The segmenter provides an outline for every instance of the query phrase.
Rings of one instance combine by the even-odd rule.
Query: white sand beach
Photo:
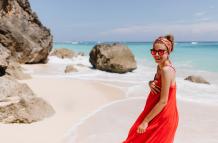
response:
[[[217,60],[218,50],[218,18],[217,11],[218,1],[203,1],[196,3],[196,1],[163,1],[114,1],[60,1],[16,0],[0,0],[0,143],[121,143],[127,138],[130,128],[143,110],[150,91],[149,81],[161,77],[161,95],[164,99],[168,99],[166,90],[162,87],[167,87],[168,81],[173,82],[175,75],[176,83],[176,98],[179,115],[179,122],[175,137],[174,143],[218,143],[218,64]],[[165,66],[170,66],[175,67],[175,74],[170,74],[169,70],[165,71]],[[165,120],[168,114],[157,119]],[[156,131],[162,130],[165,126],[157,126],[161,127]],[[159,112],[157,107],[152,113]],[[167,127],[171,121],[167,119]],[[148,143],[156,143],[155,140]]]
[[[56,110],[54,115],[41,121],[29,124],[5,124],[1,123],[0,128],[1,141],[5,143],[12,143],[16,142],[23,143],[96,143],[121,143],[126,137],[131,126],[143,109],[149,92],[149,88],[145,82],[152,78],[153,74],[149,68],[145,69],[140,69],[134,73],[128,73],[123,75],[104,72],[98,70],[90,69],[90,65],[87,61],[88,57],[80,57],[77,59],[59,59],[51,57],[48,64],[23,65],[25,72],[30,73],[33,78],[26,80],[20,80],[19,82],[28,84],[35,94],[48,102]],[[215,104],[209,104],[206,102],[191,102],[187,100],[183,100],[190,96],[190,99],[195,99],[194,96],[200,93],[205,94],[210,90],[213,95],[217,93],[216,88],[216,84],[208,85],[199,85],[185,81],[181,78],[177,79],[178,90],[177,99],[179,114],[179,124],[175,139],[175,143],[206,143],[218,143],[218,138],[217,134],[218,130],[218,106]],[[77,66],[79,71],[74,73],[66,74],[64,72],[66,65],[72,62],[76,62],[74,64],[82,63],[86,66],[81,67]],[[141,77],[141,74],[146,75],[145,77]],[[146,74],[143,73],[146,69]],[[199,91],[194,91],[198,88]]]
[[[71,133],[74,134],[74,138],[71,136],[71,142],[80,143],[94,143],[98,142],[111,143],[111,142],[115,143],[119,143],[127,137],[128,132],[131,126],[134,122],[142,110],[144,106],[145,100],[144,98],[134,98],[130,99],[127,99],[119,102],[115,102],[110,106],[105,107],[105,108],[88,119],[82,124],[76,127]],[[179,101],[178,106],[180,118],[179,124],[175,138],[175,143],[185,143],[183,142],[192,143],[206,143],[204,142],[212,143],[216,143],[218,140],[217,131],[218,133],[218,126],[217,115],[214,114],[218,112],[217,106],[202,105],[198,103],[193,103],[189,102]]]
[[[125,97],[124,92],[118,88],[103,84],[98,81],[93,81],[81,80],[70,78],[62,78],[52,77],[54,78],[33,77],[33,79],[21,81],[28,84],[37,95],[43,98],[52,105],[56,113],[51,117],[35,123],[29,124],[1,124],[0,130],[1,140],[5,143],[15,143],[13,142],[32,143],[69,143],[67,142],[76,143],[119,143],[126,138],[129,129],[143,108],[147,95],[143,95],[140,97]],[[216,143],[218,140],[217,131],[218,133],[218,110],[217,106],[184,101],[178,101],[178,106],[180,118],[179,125],[175,139],[175,143],[181,143],[185,142],[196,143]]]
[[[47,78],[35,78],[24,81],[21,81],[27,83],[34,92],[34,93],[45,100],[52,105],[56,113],[53,116],[38,122],[33,123],[29,124],[0,124],[0,130],[1,142],[8,143],[12,143],[16,142],[21,143],[50,143],[63,142],[63,139],[66,133],[73,124],[77,122],[91,112],[95,110],[99,107],[112,101],[117,100],[123,98],[123,93],[120,89],[104,85],[100,83],[93,81],[84,81],[73,79],[69,79]]]

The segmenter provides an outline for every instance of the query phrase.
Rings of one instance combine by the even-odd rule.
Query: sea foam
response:
[[[93,69],[89,61],[89,56],[79,56],[72,59],[62,59],[55,57],[49,57],[48,64],[33,68],[28,68],[25,70],[35,76],[67,78],[74,78],[84,80],[92,80],[101,82],[102,84],[106,84],[120,88],[126,93],[126,97],[133,97],[144,96],[144,94],[148,94],[150,89],[148,85],[148,81],[153,80],[156,69],[156,64],[150,65],[143,60],[137,61],[138,65],[136,70],[123,74],[114,73]],[[217,104],[218,102],[218,79],[217,81],[218,74],[211,74],[210,72],[202,71],[196,71],[189,69],[187,70],[182,67],[176,68],[177,74],[176,80],[177,84],[177,90],[178,98],[185,100],[189,100],[197,102]],[[205,84],[193,83],[189,81],[183,79],[189,75],[193,74],[204,75],[208,79],[213,82],[209,85]],[[78,70],[78,72],[64,73],[65,67],[70,64],[73,64]]]

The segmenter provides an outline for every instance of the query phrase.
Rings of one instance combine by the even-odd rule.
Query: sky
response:
[[[36,12],[41,22],[50,29],[54,37],[54,42],[81,41],[142,41],[144,42],[153,41],[156,37],[167,34],[173,34],[176,41],[218,41],[218,0],[29,0],[33,11]]]

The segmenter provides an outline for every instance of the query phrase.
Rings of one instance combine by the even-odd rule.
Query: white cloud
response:
[[[103,34],[113,34],[111,33],[118,34],[131,34],[139,32],[141,33],[148,32],[160,31],[161,32],[182,32],[189,31],[196,32],[194,31],[211,32],[218,32],[218,22],[198,22],[200,23],[182,24],[160,24],[144,25],[140,25],[125,27],[117,28],[107,32],[103,32]]]
[[[207,38],[211,35],[214,35],[215,38],[216,36],[218,40],[218,22],[200,21],[202,22],[191,23],[187,24],[189,23],[184,24],[184,23],[165,24],[161,24],[143,25],[138,25],[126,27],[122,27],[110,30],[111,31],[102,32],[101,35],[104,36],[115,36],[120,35],[124,36],[131,35],[159,35],[161,34],[162,35],[170,33],[181,36],[186,38],[187,36],[187,39],[191,37],[200,37],[200,35],[202,39]]]
[[[193,15],[199,17],[206,15],[208,13],[205,11],[200,11],[202,12],[197,12]]]
[[[203,17],[197,20],[200,21],[208,21],[212,19],[208,17]]]
[[[216,7],[212,5],[208,8],[213,9]]]

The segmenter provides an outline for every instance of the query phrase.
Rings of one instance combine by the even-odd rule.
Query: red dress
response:
[[[141,134],[136,132],[138,127],[147,115],[149,113],[159,100],[160,96],[160,93],[156,94],[152,92],[149,93],[144,109],[135,122],[129,131],[128,136],[125,141],[121,142],[124,143],[173,143],[174,138],[178,124],[179,119],[176,102],[176,84],[170,86],[168,100],[167,104],[162,110],[159,114],[158,114],[149,122],[145,132]],[[156,84],[161,87],[161,80],[160,75],[158,79],[157,77],[157,82]],[[173,66],[169,65],[174,69],[175,70]]]

